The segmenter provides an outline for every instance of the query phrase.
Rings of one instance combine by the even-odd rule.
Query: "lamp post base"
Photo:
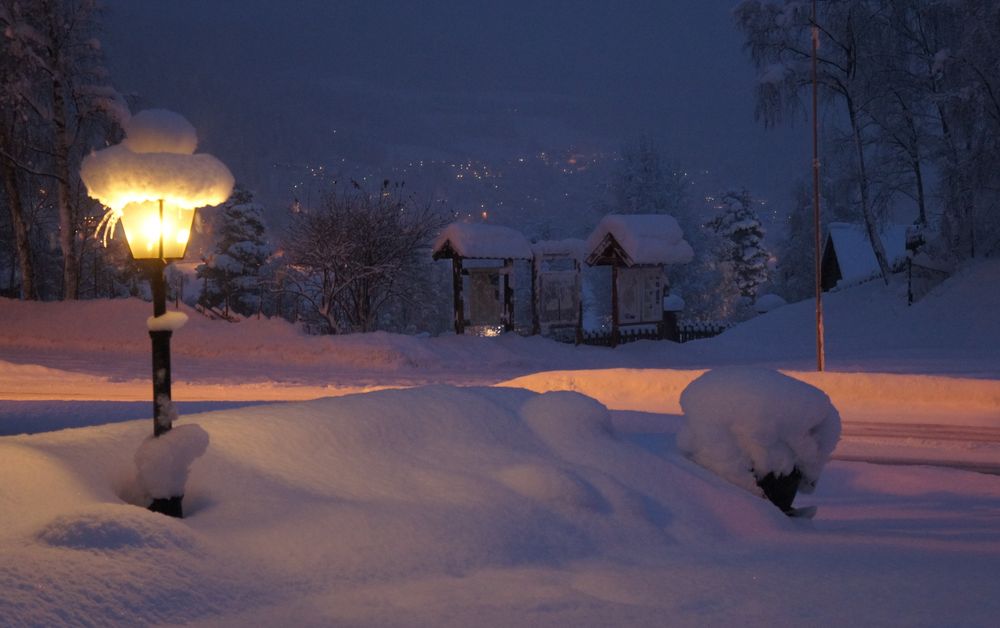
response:
[[[155,498],[152,503],[148,508],[150,511],[177,518],[183,518],[182,505],[183,495],[166,498]]]

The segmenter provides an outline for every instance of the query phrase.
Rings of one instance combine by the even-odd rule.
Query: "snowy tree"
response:
[[[197,269],[197,277],[205,283],[198,302],[209,308],[222,308],[228,317],[230,310],[245,316],[251,315],[260,308],[261,282],[260,271],[272,250],[267,238],[262,206],[254,201],[252,192],[241,186],[237,186],[228,200],[217,211],[214,228],[217,241],[213,252]]]
[[[846,134],[854,160],[856,201],[877,257],[885,272],[878,239],[871,237],[880,218],[902,205],[913,204],[916,224],[937,229],[934,250],[956,261],[1000,249],[1000,70],[1000,4],[990,0],[902,0],[890,3],[883,0],[831,0],[818,4],[819,54],[818,81],[826,102],[838,105],[829,130],[836,130],[838,122],[847,122]],[[759,72],[758,113],[768,125],[779,121],[798,108],[810,82],[810,5],[803,2],[747,0],[735,12]],[[827,138],[837,142],[836,133],[823,133]]]
[[[656,143],[647,136],[642,136],[621,149],[621,159],[611,174],[608,199],[598,207],[602,215],[606,213],[635,214],[653,214],[666,213],[674,216],[683,228],[690,201],[690,180],[687,173],[664,157]]]
[[[377,192],[369,192],[356,183],[351,190],[332,192],[320,208],[313,210],[304,209],[294,215],[285,238],[282,289],[302,302],[308,314],[327,334],[350,331],[370,331],[387,326],[381,317],[395,304],[419,304],[423,296],[412,274],[429,242],[445,221],[431,204],[421,205],[403,194],[403,186],[386,180]]]
[[[719,197],[720,213],[709,222],[709,226],[718,236],[718,251],[720,262],[724,269],[724,279],[732,282],[739,294],[750,304],[757,298],[758,289],[768,281],[768,265],[769,255],[763,245],[764,232],[758,216],[752,206],[752,198],[747,189],[739,191],[729,190]]]
[[[58,215],[57,239],[62,257],[62,296],[67,299],[77,299],[80,261],[81,195],[77,167],[82,155],[103,131],[102,121],[119,118],[126,112],[120,96],[107,84],[107,74],[102,65],[100,44],[97,38],[99,11],[95,0],[0,0],[0,67],[0,110],[0,165],[22,273],[22,292],[31,297],[33,283],[29,245],[25,190],[54,185],[53,202]],[[31,186],[17,178],[32,178]]]
[[[607,187],[606,196],[596,205],[601,216],[607,213],[668,213],[676,219],[695,254],[694,260],[670,274],[671,292],[682,296],[686,304],[685,316],[709,319],[726,317],[728,309],[724,304],[727,299],[718,292],[720,273],[715,257],[715,234],[706,228],[701,203],[693,203],[691,197],[692,182],[686,171],[665,157],[660,147],[649,136],[643,136],[622,147],[620,160],[612,172]],[[584,276],[592,285],[587,288],[587,294],[592,296],[588,301],[598,304],[610,304],[609,281],[594,274],[607,269],[592,270]]]
[[[886,281],[890,270],[871,201],[871,178],[866,150],[869,141],[865,129],[870,119],[868,107],[882,88],[874,59],[881,54],[882,35],[888,27],[879,3],[866,0],[830,0],[821,4],[822,11],[816,18],[820,49],[817,67],[817,80],[824,99],[841,107],[848,122],[854,153],[861,213],[877,262]],[[811,61],[813,22],[809,3],[788,0],[744,0],[735,11],[737,23],[744,34],[753,61],[760,72],[757,88],[757,114],[768,126],[782,121],[802,107],[801,96],[810,89],[812,81]]]

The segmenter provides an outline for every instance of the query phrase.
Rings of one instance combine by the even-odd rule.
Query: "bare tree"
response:
[[[417,263],[419,253],[443,224],[443,219],[429,204],[421,205],[403,194],[402,184],[392,185],[386,180],[378,192],[369,192],[356,185],[351,190],[333,192],[318,210],[302,210],[294,216],[286,236],[283,254],[286,265],[282,290],[292,293],[304,303],[313,317],[322,323],[328,333],[351,331],[370,331],[380,328],[379,317],[390,302],[420,299],[406,279],[408,270]]]
[[[871,181],[866,155],[865,125],[870,122],[869,109],[882,87],[873,74],[875,57],[880,54],[880,38],[886,27],[886,3],[857,0],[830,0],[822,3],[823,12],[816,17],[821,44],[818,60],[818,81],[827,100],[841,105],[848,122],[854,148],[858,190],[863,220],[877,261],[884,279],[888,282],[889,264],[879,233],[870,195]],[[810,3],[781,0],[745,0],[735,11],[736,21],[746,37],[746,45],[760,73],[757,92],[757,115],[768,125],[776,124],[801,107],[800,96],[811,84],[812,22]]]
[[[118,116],[123,109],[121,98],[107,83],[107,74],[102,65],[98,31],[98,9],[96,0],[0,0],[0,27],[3,31],[4,72],[0,80],[0,97],[14,121],[4,120],[5,128],[0,135],[0,167],[39,177],[55,186],[55,204],[58,214],[58,240],[62,258],[62,292],[65,299],[77,299],[80,267],[78,232],[81,220],[79,185],[77,165],[89,143],[95,139],[95,121],[102,116]],[[5,186],[12,213],[17,205],[10,177],[4,173]],[[17,233],[19,220],[12,218]],[[22,276],[26,274],[22,259]]]

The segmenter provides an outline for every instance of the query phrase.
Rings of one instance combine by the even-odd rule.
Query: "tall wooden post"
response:
[[[814,254],[815,288],[816,332],[816,347],[817,371],[825,371],[824,326],[821,287],[822,280],[821,261],[820,214],[820,164],[818,150],[818,89],[817,66],[817,51],[819,43],[819,33],[816,10],[816,0],[812,2],[812,57],[811,61],[812,83],[812,118],[813,160],[812,164],[813,174],[814,208]]]
[[[453,283],[454,323],[455,333],[460,335],[464,334],[465,320],[464,310],[463,283],[463,276],[462,259],[456,255],[452,257],[453,267]]]

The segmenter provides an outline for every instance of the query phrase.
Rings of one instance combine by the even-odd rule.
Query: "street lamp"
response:
[[[152,345],[152,363],[154,436],[159,437],[171,429],[174,412],[171,400],[170,355],[169,344],[173,329],[179,328],[187,318],[181,316],[174,318],[166,316],[166,293],[164,270],[168,262],[184,258],[196,209],[221,203],[229,197],[234,181],[227,167],[209,154],[193,154],[197,144],[195,129],[181,116],[165,110],[149,110],[138,113],[123,124],[126,136],[122,143],[90,154],[84,158],[81,167],[81,177],[90,195],[108,208],[102,223],[105,241],[113,232],[117,222],[121,222],[133,258],[143,264],[148,272],[152,290],[154,315],[148,324]],[[182,517],[182,495],[153,496],[152,511]]]

